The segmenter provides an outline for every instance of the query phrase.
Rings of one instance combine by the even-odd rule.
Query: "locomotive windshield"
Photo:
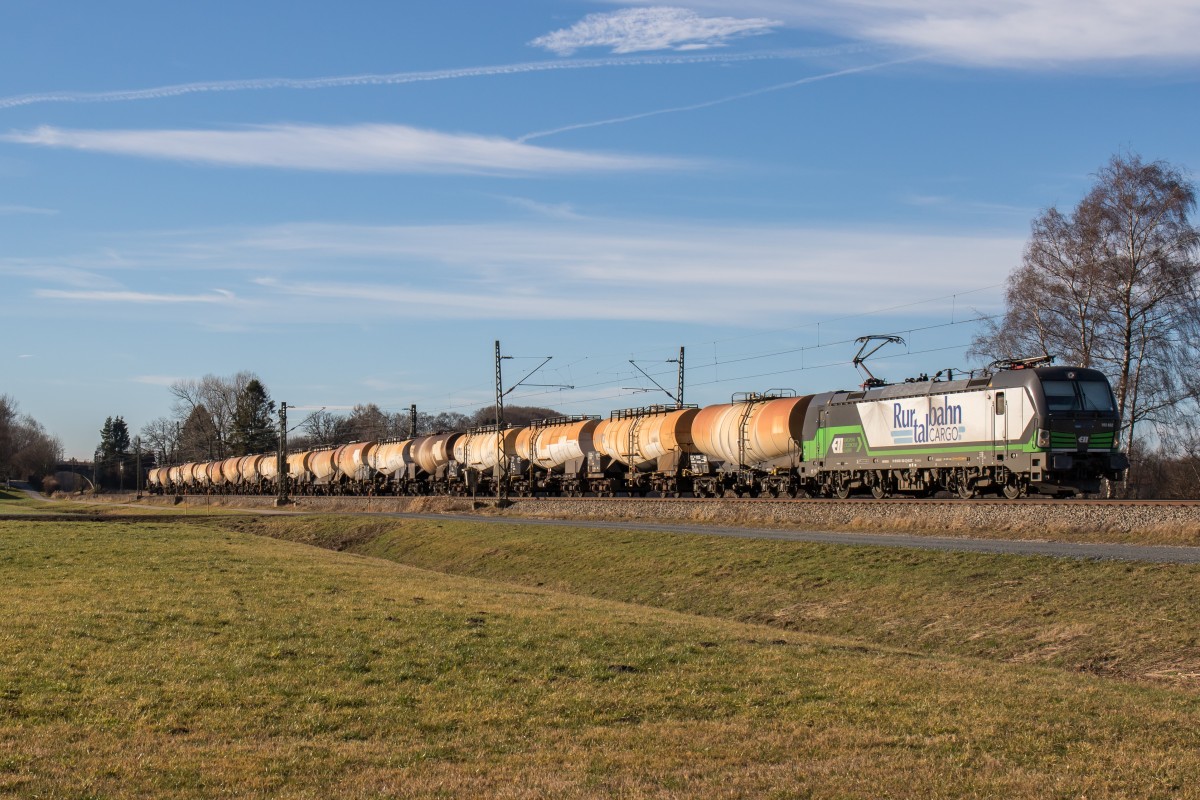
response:
[[[1048,410],[1052,412],[1092,411],[1115,412],[1115,405],[1111,391],[1107,382],[1100,380],[1044,380],[1042,384],[1047,403]]]

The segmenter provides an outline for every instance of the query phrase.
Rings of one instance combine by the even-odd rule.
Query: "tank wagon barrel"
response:
[[[620,492],[643,495],[651,491],[677,496],[692,489],[691,480],[683,473],[689,456],[697,452],[694,444],[692,429],[699,410],[696,406],[672,407],[659,405],[614,411],[609,418],[599,423],[593,437],[597,452],[590,458],[589,469],[592,488],[602,495]]]

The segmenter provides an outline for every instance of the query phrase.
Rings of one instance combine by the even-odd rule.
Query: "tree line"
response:
[[[143,448],[159,464],[215,460],[276,450],[279,442],[277,406],[263,382],[253,372],[243,371],[227,378],[209,374],[202,378],[176,381],[169,388],[173,401],[170,415],[157,418],[144,425],[139,434]],[[293,451],[357,441],[395,439],[494,424],[494,408],[487,405],[468,415],[456,412],[430,413],[418,410],[414,426],[410,411],[387,412],[375,404],[364,404],[345,411],[297,409],[289,421],[288,446]],[[128,435],[113,442],[110,427],[124,428],[124,421],[119,417],[106,421],[97,457],[117,464],[128,450]],[[533,420],[561,416],[560,412],[544,407],[512,406],[505,409],[505,422],[520,425]]]
[[[56,464],[62,459],[63,447],[60,440],[50,434],[30,415],[21,413],[16,400],[6,394],[0,396],[0,482],[11,480],[28,481],[39,487],[42,479],[53,474]]]
[[[162,464],[192,461],[208,461],[277,450],[279,438],[275,402],[271,399],[264,383],[252,372],[242,371],[228,378],[210,374],[198,379],[184,379],[172,383],[169,388],[172,399],[171,414],[154,419],[144,425],[139,433],[141,441],[157,462]]]

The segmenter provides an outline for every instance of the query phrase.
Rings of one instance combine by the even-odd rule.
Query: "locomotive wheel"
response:
[[[957,493],[960,498],[966,500],[975,498],[977,495],[975,488],[970,486],[967,484],[960,484],[957,488]]]
[[[891,496],[891,492],[882,484],[876,484],[871,487],[872,496],[876,499],[884,499]]]
[[[1008,483],[1003,488],[1003,494],[1005,498],[1012,500],[1017,499],[1024,495],[1024,488],[1018,483]]]
[[[850,498],[850,487],[845,484],[839,484],[834,487],[833,491],[836,498],[844,500]]]

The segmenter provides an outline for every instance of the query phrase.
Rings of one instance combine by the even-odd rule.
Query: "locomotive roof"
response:
[[[1108,381],[1103,373],[1089,368],[1061,366],[1003,370],[988,376],[956,380],[936,380],[908,382],[855,391],[840,390],[827,395],[827,403],[859,402],[918,396],[929,394],[942,394],[989,388],[1009,388],[1027,385],[1035,380],[1066,380],[1079,379]]]

